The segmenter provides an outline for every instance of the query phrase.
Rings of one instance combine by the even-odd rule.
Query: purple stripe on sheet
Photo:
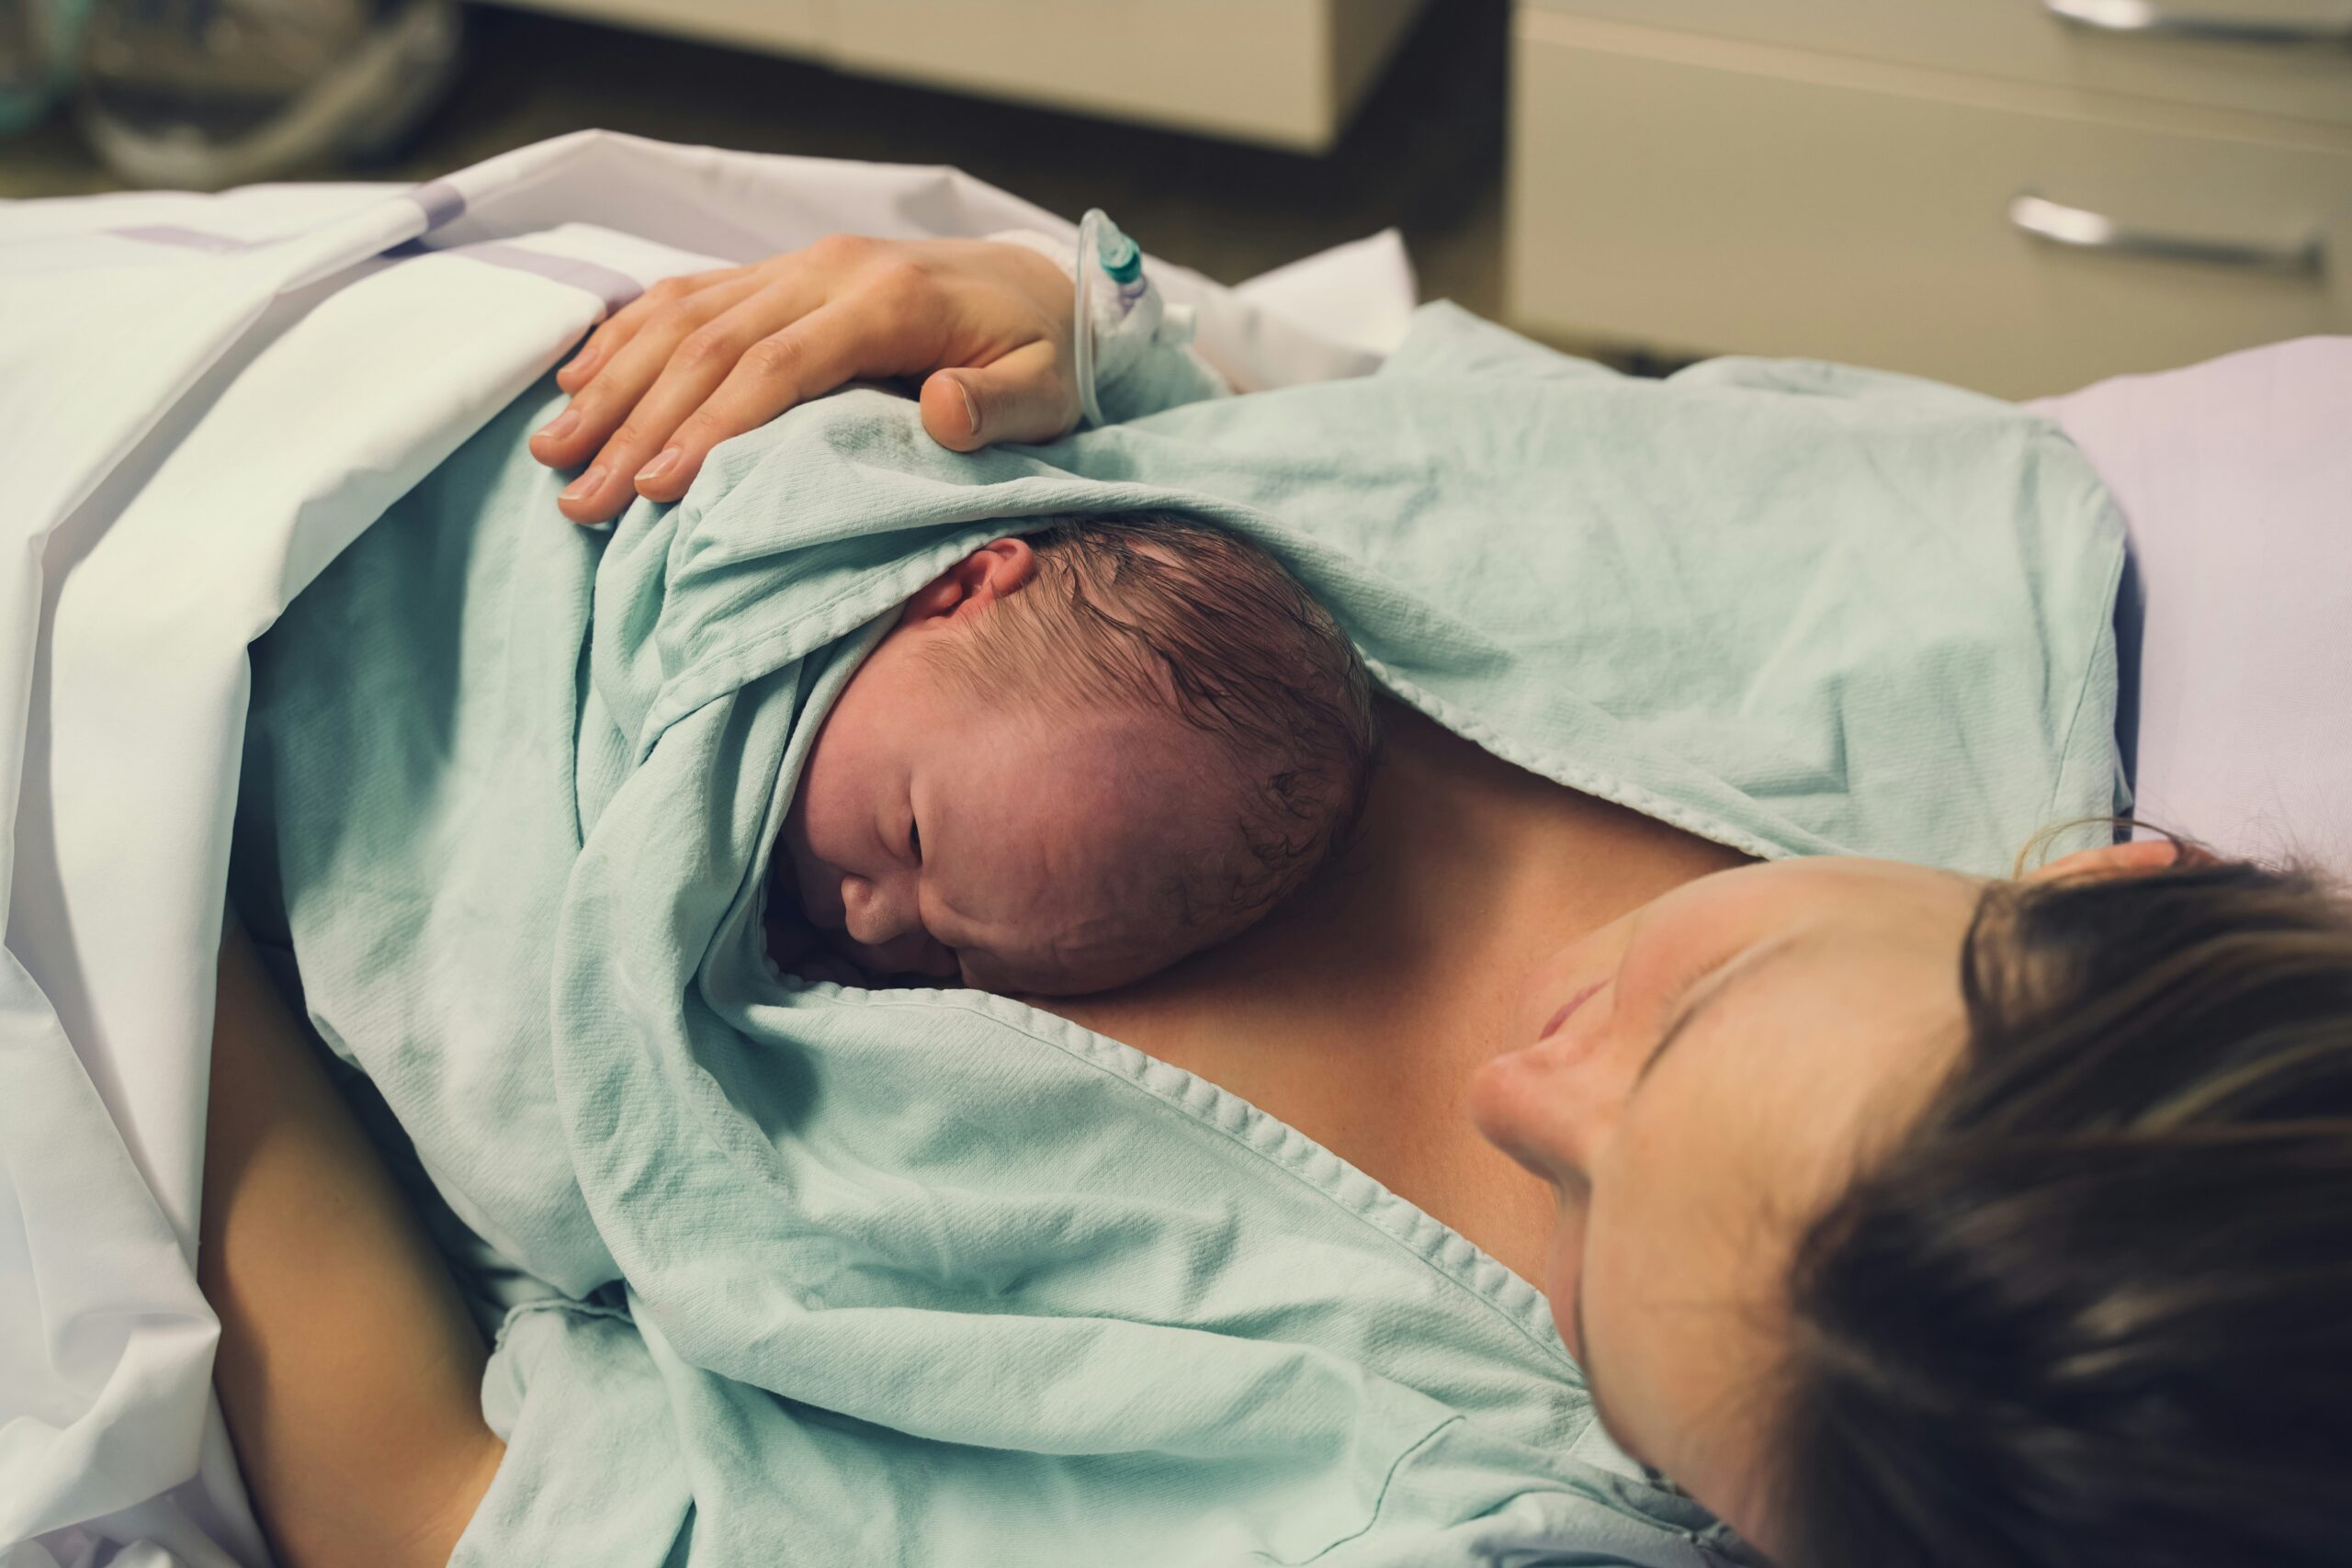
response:
[[[142,225],[109,229],[106,231],[122,238],[217,254],[238,253],[254,248],[254,243],[228,235],[174,225]]]
[[[383,255],[399,261],[430,254],[464,256],[489,265],[529,273],[591,293],[601,299],[609,314],[642,294],[644,285],[627,274],[588,260],[549,254],[499,242],[483,242],[443,248],[419,238],[387,248]],[[119,237],[215,254],[233,254],[254,248],[254,243],[222,234],[172,225],[121,227],[106,231]],[[453,218],[464,206],[455,191],[444,186],[455,206],[447,214]]]
[[[641,294],[644,287],[638,279],[619,271],[591,261],[540,253],[500,242],[484,242],[439,250],[424,247],[424,253],[466,257],[491,265],[531,273],[599,296],[608,312],[620,309]]]
[[[440,227],[462,215],[467,206],[464,197],[455,186],[445,180],[434,180],[418,186],[406,194],[423,210],[429,229]]]
[[[601,299],[608,314],[631,301],[643,292],[643,285],[629,275],[591,261],[540,253],[501,242],[484,242],[442,248],[420,237],[389,248],[382,254],[398,261],[435,254],[465,256],[486,265],[529,273],[581,289]],[[224,234],[174,225],[146,225],[117,228],[106,231],[119,237],[214,254],[235,254],[256,248],[256,243]],[[435,181],[409,194],[435,226],[456,217],[465,209],[462,197],[447,183]]]

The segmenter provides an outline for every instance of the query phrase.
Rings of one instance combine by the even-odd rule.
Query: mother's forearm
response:
[[[214,1380],[239,1460],[271,1544],[287,1566],[445,1563],[487,1487],[504,1449],[481,1418],[478,1396],[486,1351],[441,1259],[262,972],[245,935],[232,924],[220,957],[204,1179],[198,1280],[222,1322]]]

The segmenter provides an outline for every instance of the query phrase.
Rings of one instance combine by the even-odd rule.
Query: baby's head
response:
[[[1133,980],[1237,932],[1268,911],[1340,845],[1361,807],[1376,742],[1367,674],[1333,621],[1270,556],[1230,536],[1166,516],[1064,520],[1027,537],[997,539],[916,593],[841,694],[815,741],[786,819],[784,840],[802,912],[863,968],[878,975],[922,975],[995,990],[1077,995]]]

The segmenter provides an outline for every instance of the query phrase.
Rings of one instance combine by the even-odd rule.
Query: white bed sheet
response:
[[[2118,615],[2127,689],[2119,730],[2133,755],[2138,817],[2235,854],[2299,859],[2352,880],[2352,336],[2309,338],[2245,352],[2174,372],[2120,378],[2035,406],[2057,418],[2096,465],[2126,513],[2134,560]]]

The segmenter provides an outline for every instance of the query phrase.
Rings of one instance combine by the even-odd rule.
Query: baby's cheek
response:
[[[812,826],[798,809],[797,804],[779,834],[774,862],[774,876],[776,886],[789,894],[805,916],[821,925],[835,925],[841,922],[841,876],[818,852]]]
[[[997,968],[981,960],[972,961],[973,984],[979,988],[1050,997],[1077,997],[1112,990],[1142,980],[1187,956],[1187,948],[1170,947],[1164,951],[1152,951],[1130,956],[1078,962],[1043,962],[1027,964],[1011,964]]]

